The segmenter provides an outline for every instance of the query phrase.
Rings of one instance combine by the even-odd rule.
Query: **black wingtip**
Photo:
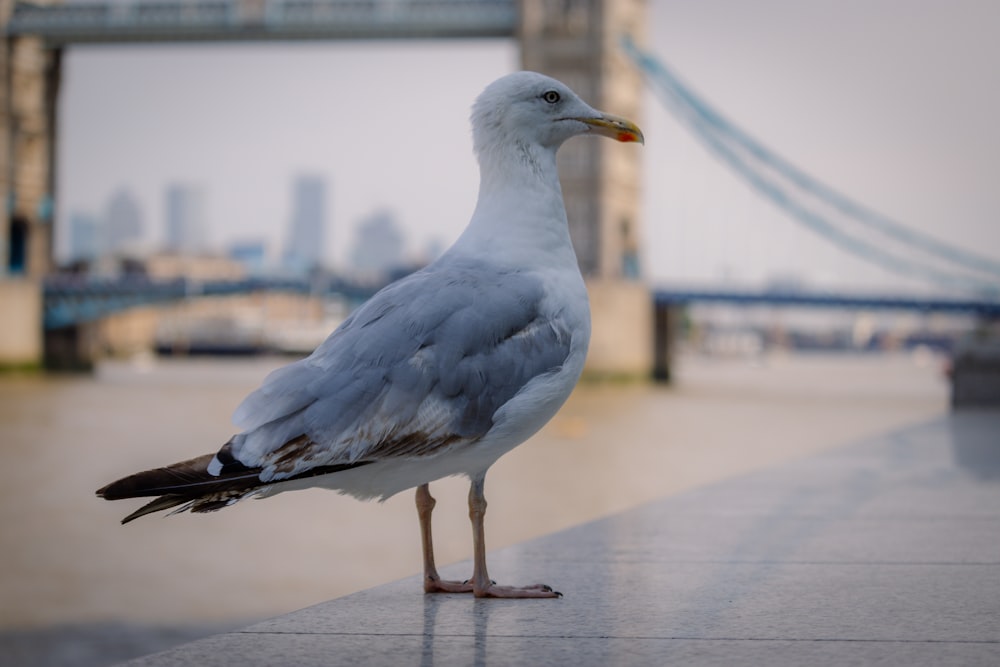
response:
[[[107,500],[118,500],[139,497],[149,497],[174,494],[193,487],[211,485],[221,480],[207,473],[207,467],[214,455],[207,454],[199,457],[164,467],[139,472],[119,479],[97,490],[98,496]]]
[[[211,512],[227,507],[269,483],[260,480],[260,469],[251,469],[232,458],[226,445],[219,456],[223,464],[221,474],[215,475],[208,473],[208,465],[216,455],[208,454],[169,466],[136,473],[115,481],[97,490],[95,495],[106,500],[155,497],[154,499],[123,519],[121,523],[125,524],[151,513],[183,505],[182,510],[189,509],[194,512]],[[283,480],[288,481],[336,473],[372,463],[368,460],[351,463],[318,466]]]

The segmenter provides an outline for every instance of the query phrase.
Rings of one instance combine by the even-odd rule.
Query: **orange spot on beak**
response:
[[[643,134],[636,124],[624,118],[607,114],[603,114],[597,117],[588,117],[575,119],[590,126],[592,132],[614,139],[620,142],[635,142],[643,144],[644,140]]]

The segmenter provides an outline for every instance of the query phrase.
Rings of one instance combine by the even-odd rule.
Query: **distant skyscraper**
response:
[[[168,250],[181,254],[196,254],[204,252],[207,246],[207,235],[206,200],[203,188],[198,186],[174,184],[168,187],[166,194],[166,244]]]
[[[293,188],[293,209],[288,236],[284,251],[283,263],[286,269],[297,273],[307,272],[323,264],[326,218],[326,183],[321,177],[304,175],[296,178]]]
[[[70,241],[69,256],[71,261],[85,261],[90,262],[95,260],[104,253],[104,230],[98,218],[89,214],[74,212],[69,219],[69,237]]]
[[[144,233],[141,211],[137,201],[130,191],[122,189],[116,192],[109,201],[105,218],[105,229],[104,250],[113,253],[126,250],[135,245],[141,240]]]
[[[357,237],[352,256],[352,263],[355,269],[364,274],[384,276],[403,265],[404,260],[403,253],[405,245],[405,238],[392,213],[386,210],[379,210],[359,223],[356,233]]]

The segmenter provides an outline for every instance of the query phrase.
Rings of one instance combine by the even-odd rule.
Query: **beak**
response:
[[[637,142],[644,145],[643,133],[635,123],[624,118],[607,114],[602,114],[596,117],[581,117],[572,119],[590,126],[594,132],[621,142]]]

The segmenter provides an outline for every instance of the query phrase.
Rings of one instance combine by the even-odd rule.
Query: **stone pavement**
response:
[[[775,468],[664,499],[627,512],[490,554],[491,575],[502,583],[546,582],[566,594],[559,600],[476,600],[466,595],[422,595],[419,577],[395,582],[128,663],[137,667],[240,665],[716,665],[1000,665],[1000,411],[959,411],[946,417]],[[442,575],[463,579],[470,574],[469,562],[443,568]]]

